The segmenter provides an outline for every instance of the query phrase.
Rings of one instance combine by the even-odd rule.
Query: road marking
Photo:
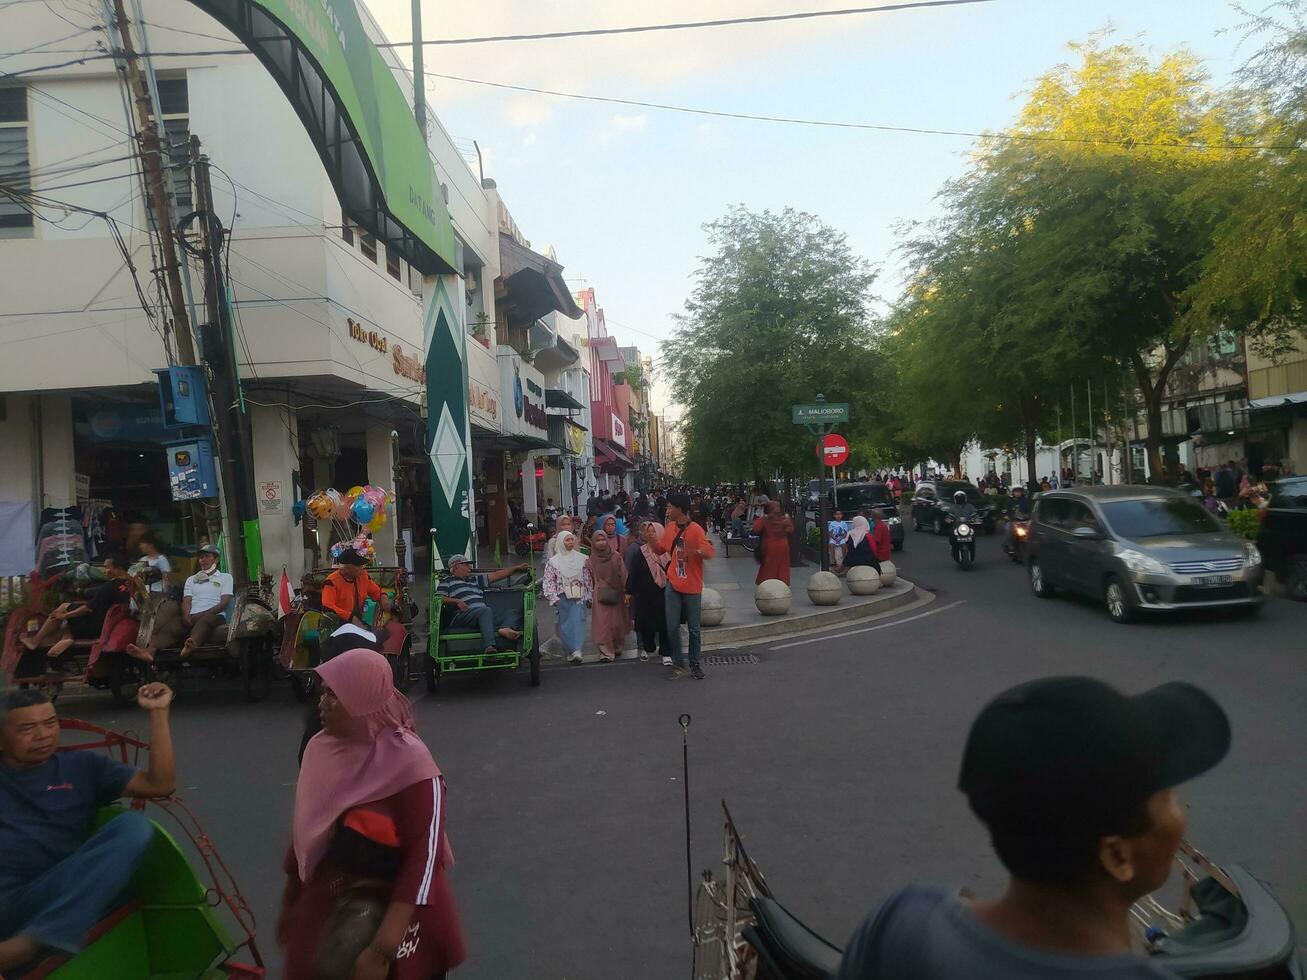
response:
[[[896,626],[943,612],[965,603],[968,600],[959,600],[944,606],[936,608],[899,620],[870,627],[795,641],[768,648],[772,651],[785,649],[818,642],[823,642]]]

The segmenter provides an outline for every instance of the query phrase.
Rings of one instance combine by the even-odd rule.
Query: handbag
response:
[[[614,587],[608,586],[601,586],[597,592],[597,598],[599,602],[604,605],[617,605],[621,603],[622,599],[622,592]]]

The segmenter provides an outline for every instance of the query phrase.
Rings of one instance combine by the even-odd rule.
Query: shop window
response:
[[[355,239],[353,225],[347,217],[342,218],[341,234],[342,240],[353,247]]]
[[[159,115],[163,130],[161,136],[164,146],[164,161],[171,174],[172,186],[179,215],[192,209],[192,194],[190,172],[190,140],[188,91],[186,77],[176,78],[162,78],[158,79],[159,97]]]
[[[402,275],[401,260],[391,247],[387,246],[386,251],[386,268],[389,275],[397,281],[402,281]]]
[[[416,295],[421,296],[423,291],[423,279],[421,273],[415,268],[409,265],[408,270],[408,282],[410,291]]]
[[[360,232],[360,247],[364,257],[375,263],[377,259],[377,244],[375,238],[371,233],[365,232]]]
[[[22,191],[30,190],[30,170],[27,95],[26,88],[21,86],[0,87],[0,182]],[[0,239],[32,237],[33,233],[33,214],[12,198],[0,194]]]

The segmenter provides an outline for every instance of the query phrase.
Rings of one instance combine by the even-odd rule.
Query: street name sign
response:
[[[848,403],[814,403],[792,405],[792,423],[799,425],[829,424],[847,422],[849,417],[849,408]]]

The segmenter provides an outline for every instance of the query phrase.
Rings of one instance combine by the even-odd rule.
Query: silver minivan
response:
[[[1049,598],[1059,589],[1098,599],[1115,622],[1128,622],[1141,611],[1218,607],[1257,608],[1262,601],[1262,558],[1254,544],[1230,533],[1190,495],[1175,490],[1130,485],[1073,488],[1042,493],[1037,499],[1030,526],[1028,569],[1031,588],[1036,597]]]

